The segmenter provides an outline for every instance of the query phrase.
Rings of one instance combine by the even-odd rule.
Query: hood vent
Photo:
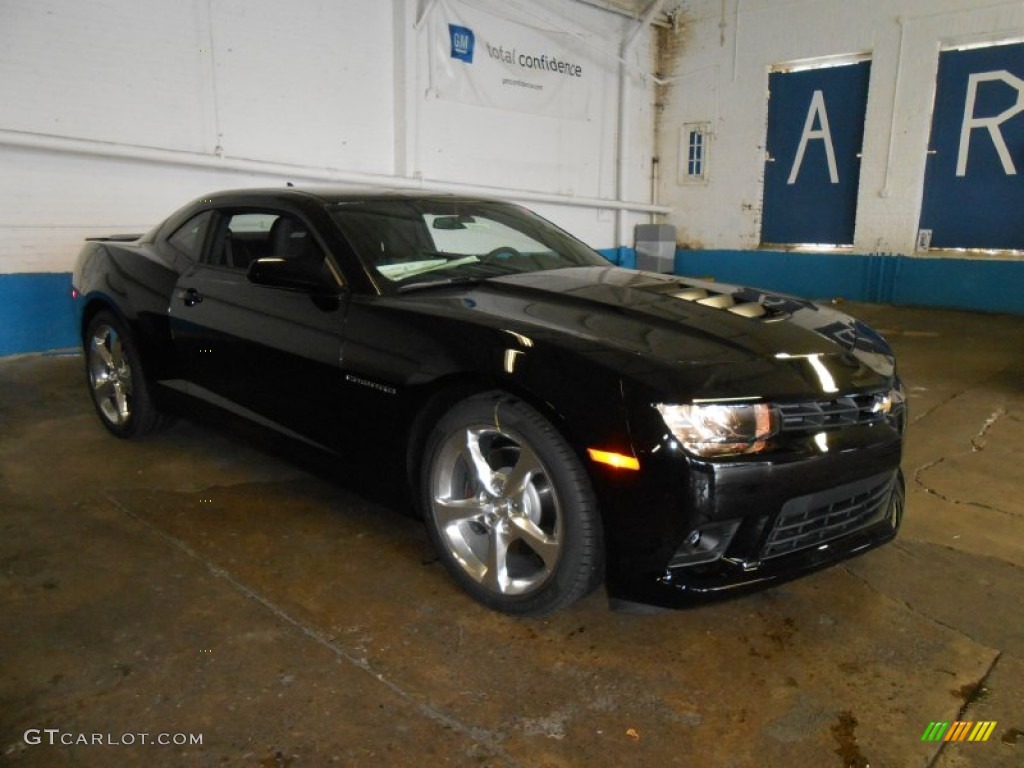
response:
[[[759,292],[742,290],[731,293],[714,291],[702,286],[667,281],[662,283],[651,284],[647,289],[675,298],[696,303],[704,306],[727,311],[733,314],[752,319],[760,319],[765,321],[780,320],[789,316],[789,312],[765,305],[762,300],[769,297]]]

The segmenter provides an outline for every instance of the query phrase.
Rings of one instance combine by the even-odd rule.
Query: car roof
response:
[[[445,193],[410,189],[371,187],[348,187],[316,186],[305,187],[284,186],[280,187],[266,187],[244,188],[226,190],[207,195],[203,199],[218,203],[230,203],[236,199],[264,198],[267,202],[285,201],[316,200],[322,203],[357,202],[408,200],[444,200],[455,201],[488,200],[483,197],[470,197]]]

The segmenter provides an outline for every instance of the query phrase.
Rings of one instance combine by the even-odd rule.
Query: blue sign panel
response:
[[[1024,43],[940,53],[929,155],[927,160],[920,229],[931,230],[931,248],[1024,249],[1024,124]]]
[[[855,64],[793,72],[773,72],[769,79],[770,94],[761,238],[763,244],[823,244],[848,245],[853,243],[862,141],[870,70],[870,61]]]

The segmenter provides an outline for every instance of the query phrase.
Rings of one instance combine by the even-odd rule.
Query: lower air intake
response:
[[[896,478],[895,473],[887,473],[823,492],[792,499],[784,504],[761,553],[763,560],[821,545],[885,518]]]

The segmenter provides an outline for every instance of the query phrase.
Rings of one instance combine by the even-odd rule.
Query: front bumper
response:
[[[764,559],[744,559],[726,554],[710,563],[687,566],[668,566],[662,574],[645,578],[622,577],[610,594],[616,600],[671,607],[682,607],[748,593],[813,572],[858,555],[892,540],[899,530],[905,503],[903,474],[898,471],[884,480],[885,491],[873,506],[863,510],[868,521],[853,527],[854,519],[849,530],[816,544],[803,547],[781,555],[771,555]],[[811,537],[825,533],[813,524],[817,518],[811,517],[810,521]],[[763,551],[770,551],[770,542]]]
[[[773,457],[735,461],[701,461],[686,456],[651,455],[636,478],[617,476],[599,490],[605,501],[605,530],[608,552],[606,583],[610,599],[617,603],[640,603],[668,607],[683,607],[750,592],[824,568],[890,541],[900,528],[905,500],[904,482],[900,468],[901,430],[882,424],[833,432],[830,453],[814,453],[813,440]]]

